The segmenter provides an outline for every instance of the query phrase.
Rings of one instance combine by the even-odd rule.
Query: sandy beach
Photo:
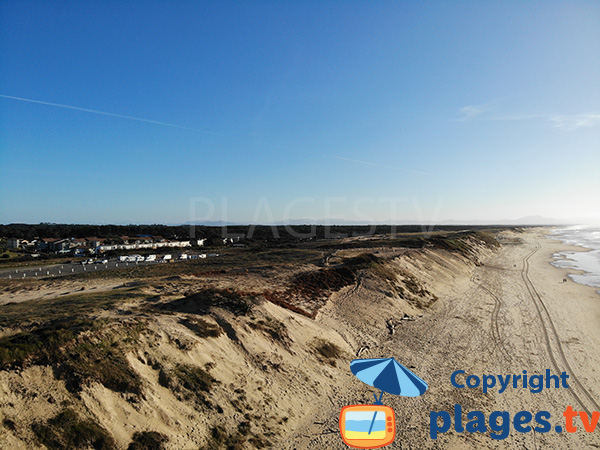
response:
[[[288,450],[345,449],[338,428],[339,411],[346,405],[372,403],[375,390],[358,380],[348,369],[352,359],[393,357],[428,383],[429,388],[421,397],[411,398],[384,394],[383,403],[395,409],[397,438],[389,448],[483,449],[599,448],[599,433],[586,433],[576,417],[577,433],[555,432],[556,425],[566,427],[562,414],[568,406],[589,413],[600,410],[600,297],[593,288],[564,280],[570,271],[550,265],[552,253],[567,250],[581,250],[548,238],[549,228],[502,231],[497,236],[502,245],[497,248],[466,238],[474,253],[461,254],[437,247],[385,252],[372,250],[384,259],[357,274],[355,281],[331,294],[312,319],[265,300],[255,303],[250,314],[239,314],[219,307],[209,313],[185,309],[168,311],[149,309],[146,302],[181,302],[182,295],[209,287],[246,290],[283,289],[287,279],[301,273],[322,273],[326,268],[305,263],[243,271],[151,279],[120,292],[111,283],[123,285],[118,279],[87,286],[84,293],[111,292],[117,297],[137,288],[139,296],[97,314],[114,321],[110,333],[123,333],[129,323],[145,324],[134,346],[124,348],[124,361],[142,386],[143,397],[114,391],[97,381],[85,382],[76,397],[48,366],[37,365],[0,372],[0,413],[15,429],[0,428],[0,447],[21,449],[40,448],[30,428],[35,421],[52,419],[67,406],[100,425],[116,440],[115,448],[126,448],[137,431],[158,431],[167,439],[164,449],[199,449],[247,436],[253,439],[236,448],[272,448]],[[430,412],[447,411],[454,418],[455,405],[461,405],[464,426],[470,411],[481,411],[488,420],[493,411],[505,411],[510,415],[511,429],[505,439],[493,440],[488,433],[459,432],[453,427],[430,438]],[[450,376],[457,370],[465,371],[456,380],[464,382],[466,376],[506,375],[568,374],[569,388],[545,388],[536,394],[518,385],[505,390],[453,387]],[[185,397],[182,388],[164,381],[165,374],[174,374],[177,367],[201,367],[213,378],[209,397]],[[51,286],[19,285],[1,299],[34,307],[37,298],[53,297],[61,302],[61,293],[81,288],[55,280]],[[512,418],[521,411],[548,411],[551,431],[520,433],[513,428]],[[339,250],[330,260],[341,261],[356,254],[357,250]],[[207,334],[200,337],[188,321],[197,319]],[[228,434],[214,438],[215,425]],[[325,343],[336,351],[318,351]]]
[[[600,450],[600,88],[600,0],[576,1],[209,2],[195,1],[19,1],[0,2],[0,373],[0,450],[344,450],[351,448],[486,450]]]
[[[562,413],[569,404],[576,410],[597,411],[600,397],[600,298],[594,288],[563,280],[570,271],[550,265],[552,253],[565,250],[586,250],[567,246],[546,237],[549,229],[539,228],[522,233],[506,232],[502,249],[485,260],[483,265],[473,268],[471,275],[444,277],[442,272],[432,273],[427,287],[440,296],[431,313],[416,321],[405,324],[381,347],[366,351],[360,358],[393,356],[429,383],[429,390],[420,398],[407,398],[384,395],[384,402],[396,410],[397,436],[392,448],[433,448],[456,449],[505,448],[513,449],[566,448],[599,448],[598,432],[586,433],[580,425],[576,433],[556,433],[553,426],[564,423]],[[512,416],[520,411],[549,411],[552,430],[547,433],[519,433],[513,429],[505,440],[494,440],[488,435],[455,432],[452,428],[433,441],[429,436],[429,412],[445,410],[453,414],[455,404],[461,404],[464,416],[470,410],[493,411],[508,411]],[[327,435],[327,430],[336,430],[339,411],[345,404],[371,403],[373,390],[354,378],[342,387],[338,387],[332,402],[324,401],[319,406],[321,412],[312,417],[302,430],[294,433],[285,449],[346,448],[335,431]],[[553,375],[568,371],[571,389],[547,389],[535,394],[524,388],[509,388],[500,395],[497,389],[484,394],[481,389],[457,389],[450,384],[451,373],[460,369],[480,377],[484,374],[543,374],[548,368]],[[441,268],[429,266],[436,272]]]

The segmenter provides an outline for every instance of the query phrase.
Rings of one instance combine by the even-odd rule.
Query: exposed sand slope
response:
[[[493,411],[509,411],[512,416],[522,410],[535,412],[545,410],[552,414],[551,424],[564,426],[563,411],[570,404],[577,410],[600,410],[596,404],[600,399],[600,298],[593,289],[572,282],[562,283],[566,271],[549,265],[550,255],[567,247],[544,237],[544,229],[508,234],[514,243],[507,245],[471,272],[459,264],[446,272],[430,261],[439,260],[435,255],[426,255],[423,275],[429,288],[441,298],[421,320],[406,323],[386,342],[365,352],[361,357],[395,357],[429,383],[429,390],[420,398],[407,398],[384,395],[384,402],[396,410],[397,436],[392,448],[429,448],[462,449],[497,448],[524,449],[552,448],[571,449],[598,448],[600,444],[598,430],[592,434],[584,432],[580,424],[577,433],[519,433],[513,430],[506,440],[494,441],[489,435],[449,432],[434,440],[429,439],[429,412],[445,410],[453,414],[455,402],[462,405],[464,416],[470,410]],[[373,390],[356,379],[338,389],[333,406],[322,401],[319,411],[307,419],[303,428],[295,432],[283,449],[347,449],[335,431],[339,412],[344,405],[371,402]],[[571,389],[548,389],[534,395],[526,389],[509,389],[501,395],[494,391],[484,395],[480,389],[455,389],[450,382],[450,375],[459,368],[470,374],[520,374],[526,369],[530,375],[548,370],[559,375],[562,370],[569,372]]]
[[[208,443],[216,426],[224,431],[229,441],[243,435],[244,448],[260,448],[269,442],[274,449],[345,449],[338,432],[338,413],[344,405],[372,402],[372,390],[350,374],[349,362],[360,354],[360,358],[393,356],[428,382],[430,390],[418,399],[384,395],[384,402],[396,409],[397,437],[391,448],[563,448],[582,449],[600,445],[599,434],[513,433],[504,441],[494,441],[487,435],[448,432],[435,441],[429,439],[429,410],[453,411],[455,402],[470,411],[550,411],[557,424],[566,405],[593,410],[599,397],[600,297],[591,289],[562,280],[565,271],[548,265],[549,254],[565,247],[543,236],[543,230],[506,234],[505,245],[496,253],[480,248],[476,259],[468,259],[446,251],[425,249],[405,251],[374,271],[359,277],[356,284],[337,291],[313,320],[265,301],[254,306],[250,314],[237,316],[221,308],[203,317],[206,322],[220,331],[219,337],[200,337],[179,321],[194,314],[136,312],[135,304],[130,305],[132,316],[147,324],[135,349],[127,353],[129,363],[142,380],[143,396],[115,393],[97,382],[85,387],[78,398],[66,389],[64,381],[55,380],[50,369],[39,367],[0,373],[0,421],[12,420],[17,430],[0,426],[0,448],[39,448],[29,425],[54,416],[67,405],[106,428],[121,449],[126,449],[135,431],[158,431],[168,438],[166,449],[197,449]],[[556,374],[568,367],[578,381],[571,390],[546,390],[534,395],[523,389],[509,389],[504,394],[484,393],[477,389],[456,389],[450,385],[450,374],[458,368],[474,374],[520,374],[525,368],[531,374],[550,369]],[[214,379],[209,393],[168,387],[164,377],[183,365],[202,368]],[[219,278],[219,286],[254,291],[268,284],[268,279]],[[180,297],[181,293],[207,281],[186,278],[164,286],[167,300]],[[341,353],[331,358],[315,350],[324,343],[336,345]]]

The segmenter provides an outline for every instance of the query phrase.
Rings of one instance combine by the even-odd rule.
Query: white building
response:
[[[96,251],[103,252],[113,250],[123,250],[146,249],[155,249],[164,247],[175,248],[191,247],[191,243],[188,241],[173,241],[169,242],[140,243],[132,244],[101,245],[97,247]]]

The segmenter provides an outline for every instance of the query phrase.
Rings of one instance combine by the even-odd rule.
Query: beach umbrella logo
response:
[[[375,403],[368,405],[351,405],[343,407],[340,416],[340,431],[343,441],[348,445],[355,448],[372,449],[386,446],[393,442],[395,435],[395,415],[392,408],[384,405],[381,401],[384,393],[409,397],[417,397],[426,392],[428,386],[426,382],[398,362],[393,358],[358,359],[351,362],[350,369],[357,378],[366,384],[380,390],[379,398],[374,393]]]

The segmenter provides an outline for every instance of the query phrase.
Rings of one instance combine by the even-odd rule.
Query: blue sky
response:
[[[191,220],[225,220],[244,223],[328,218],[374,222],[501,220],[536,215],[559,218],[600,218],[600,1],[460,1],[386,2],[330,1],[166,2],[134,1],[0,2],[0,222],[145,223],[179,223]]]

